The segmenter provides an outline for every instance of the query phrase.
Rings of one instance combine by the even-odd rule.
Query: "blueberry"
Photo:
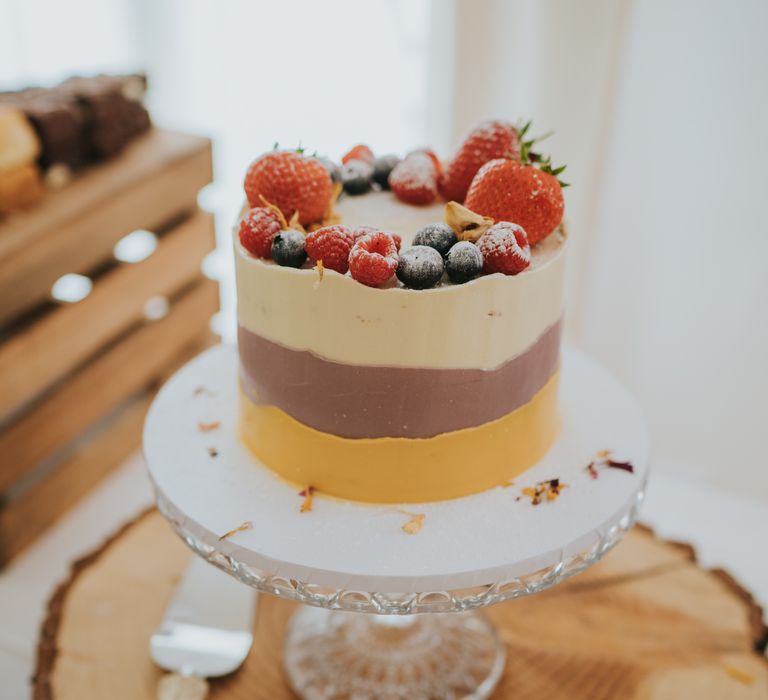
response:
[[[372,165],[363,161],[357,160],[351,160],[341,167],[341,179],[345,192],[351,195],[359,195],[368,192],[371,188],[373,173],[374,169]]]
[[[446,255],[453,245],[458,241],[455,233],[451,227],[444,223],[434,223],[426,226],[419,230],[414,237],[413,244],[418,245],[428,246],[438,251],[442,256]]]
[[[386,155],[377,158],[374,164],[373,180],[380,185],[382,189],[389,189],[388,179],[391,172],[400,161],[400,159],[395,155]]]
[[[323,166],[328,172],[331,177],[333,183],[341,182],[341,174],[339,166],[329,159],[327,158],[316,158]]]
[[[272,258],[278,265],[298,268],[301,267],[308,257],[304,247],[304,236],[298,231],[288,229],[282,231],[274,237],[271,248]]]
[[[446,270],[451,281],[457,284],[461,284],[471,280],[479,275],[483,266],[483,257],[479,248],[473,243],[469,241],[462,241],[455,244],[449,251],[446,257],[445,264]]]
[[[433,248],[421,245],[416,245],[406,250],[400,254],[396,273],[399,280],[405,285],[413,289],[425,289],[435,286],[440,280],[443,274],[444,268],[443,257]]]

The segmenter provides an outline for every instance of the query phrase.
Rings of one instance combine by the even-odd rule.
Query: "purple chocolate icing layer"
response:
[[[561,321],[550,328],[526,351],[494,370],[466,369],[436,369],[348,365],[323,359],[309,352],[290,349],[239,327],[239,342],[242,386],[247,395],[257,404],[276,406],[302,423],[321,431],[347,438],[399,437],[424,438],[455,430],[481,425],[504,416],[530,401],[552,376],[559,366]]]

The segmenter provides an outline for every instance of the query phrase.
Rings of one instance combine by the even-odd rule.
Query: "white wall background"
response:
[[[568,167],[567,214],[571,227],[568,333],[570,341],[591,353],[618,375],[640,399],[648,416],[657,467],[694,473],[723,488],[768,496],[768,445],[761,428],[768,423],[768,266],[768,236],[763,195],[768,149],[768,48],[763,36],[768,23],[768,4],[762,1],[630,0],[455,0],[441,10],[453,18],[455,83],[445,98],[452,107],[454,139],[485,114],[533,114],[542,131],[558,130],[548,145]]]
[[[249,160],[277,140],[290,145],[298,141],[336,157],[358,139],[370,141],[377,149],[402,151],[425,142],[449,152],[468,128],[487,116],[535,117],[540,132],[557,129],[547,146],[568,166],[567,215],[571,225],[568,334],[571,342],[589,351],[618,375],[638,395],[649,419],[658,468],[688,471],[728,489],[768,496],[768,442],[763,437],[768,389],[768,235],[763,200],[764,164],[768,163],[768,4],[762,0],[579,0],[344,0],[276,2],[236,0],[214,3],[204,0],[69,0],[0,0],[0,87],[34,81],[50,82],[74,71],[147,69],[151,75],[150,105],[157,122],[209,134],[216,139],[216,183],[203,200],[217,212],[224,232],[240,203],[240,177]],[[227,278],[229,257],[226,249],[218,261]]]

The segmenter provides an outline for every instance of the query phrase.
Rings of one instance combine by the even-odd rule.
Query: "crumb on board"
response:
[[[219,537],[218,540],[221,541],[229,538],[237,533],[245,531],[250,530],[253,526],[251,521],[245,521],[235,528],[227,532]]]
[[[314,487],[310,485],[300,491],[298,495],[304,499],[300,508],[300,512],[307,512],[312,510],[313,506],[313,500],[315,491]]]

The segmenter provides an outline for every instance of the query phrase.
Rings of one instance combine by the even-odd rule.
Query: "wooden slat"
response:
[[[93,355],[99,348],[143,318],[143,310],[146,299],[158,295],[171,295],[200,275],[200,261],[213,245],[213,221],[209,214],[199,212],[161,239],[158,248],[149,258],[135,265],[121,265],[100,278],[89,296],[80,302],[59,308],[40,321],[18,333],[0,347],[0,422]]]
[[[198,191],[210,181],[212,172],[210,142],[202,138],[158,130],[154,130],[127,149],[121,157],[89,169],[60,191],[51,193],[35,208],[11,217],[0,225],[0,324],[38,305],[47,298],[52,283],[63,274],[70,272],[88,272],[109,258],[115,242],[128,233],[139,228],[154,230],[194,207]]]
[[[140,448],[144,417],[157,387],[175,371],[214,342],[214,336],[209,332],[204,332],[185,346],[161,372],[153,389],[128,402],[113,422],[69,458],[57,466],[51,474],[10,503],[0,507],[0,568],[55,522],[104,477]]]
[[[77,502],[92,486],[130,455],[137,448],[137,439],[141,432],[145,414],[150,403],[150,396],[145,396],[131,404],[112,427],[104,432],[56,469],[55,473],[27,492],[16,501],[0,509],[0,563],[5,562],[20,551],[64,512]]]
[[[0,434],[0,453],[3,464],[0,474],[0,494],[42,460],[64,447],[101,417],[154,381],[188,343],[205,332],[210,318],[218,308],[218,284],[203,278],[193,289],[174,302],[168,315],[159,321],[147,323],[113,346],[55,391],[42,403]]]

